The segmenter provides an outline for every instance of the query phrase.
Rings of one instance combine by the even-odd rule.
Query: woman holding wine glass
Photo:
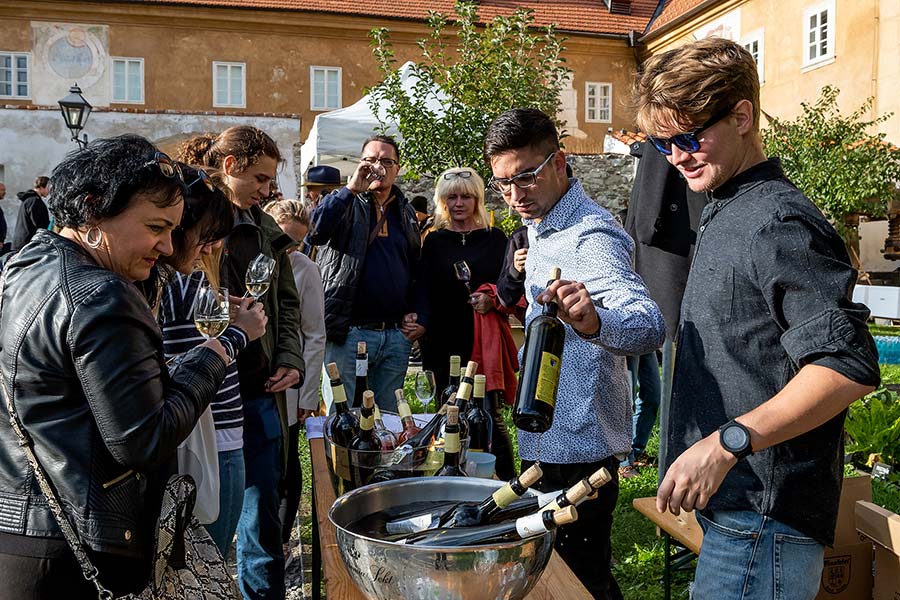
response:
[[[463,365],[471,359],[474,340],[474,312],[485,313],[495,310],[492,297],[476,290],[483,284],[495,284],[498,280],[504,259],[507,239],[501,230],[489,226],[489,219],[484,202],[484,182],[476,171],[467,167],[450,168],[439,176],[436,183],[434,231],[425,238],[420,269],[426,287],[431,326],[421,341],[423,368],[434,372],[438,391],[447,387],[449,376],[449,357],[458,354]],[[498,477],[508,479],[514,475],[511,444],[500,411],[496,393],[493,397],[494,433]]]
[[[185,208],[179,228],[173,234],[173,253],[160,262],[175,271],[170,282],[161,295],[158,317],[164,339],[164,351],[167,359],[177,356],[212,337],[229,346],[235,358],[247,343],[264,335],[267,320],[263,307],[251,299],[229,298],[227,289],[219,286],[219,264],[223,240],[234,225],[228,189],[220,172],[180,165],[187,185]],[[245,476],[243,453],[243,412],[236,361],[230,361],[226,370],[226,376],[210,406],[214,424],[219,467],[219,516],[206,527],[223,556],[228,557],[242,507]]]
[[[242,297],[247,291],[247,272],[251,262],[261,254],[275,261],[267,289],[259,298],[269,321],[262,337],[248,344],[237,359],[240,389],[244,412],[243,451],[245,463],[245,481],[243,505],[237,528],[238,580],[244,597],[284,597],[284,556],[281,542],[280,495],[288,442],[288,429],[285,390],[302,384],[304,364],[298,330],[300,325],[299,300],[286,250],[292,246],[292,240],[282,232],[274,220],[260,209],[260,202],[268,197],[282,156],[274,140],[264,132],[252,126],[235,126],[215,136],[206,135],[193,138],[182,146],[179,160],[221,170],[226,185],[230,189],[234,224],[225,240],[221,268],[222,283],[233,296]]]
[[[70,153],[53,171],[49,207],[60,233],[40,229],[25,247],[6,261],[0,283],[0,372],[7,402],[0,400],[0,443],[4,449],[0,467],[0,514],[6,515],[0,536],[0,573],[4,573],[4,598],[97,598],[97,588],[84,577],[29,464],[11,424],[7,406],[12,405],[79,541],[97,570],[99,582],[117,597],[143,589],[149,576],[164,485],[175,469],[175,452],[209,404],[224,377],[229,358],[224,344],[214,338],[197,345],[166,367],[158,325],[134,282],[145,281],[160,258],[173,253],[172,234],[183,218],[185,184],[175,163],[141,136],[125,135],[114,138],[93,140],[86,148]]]

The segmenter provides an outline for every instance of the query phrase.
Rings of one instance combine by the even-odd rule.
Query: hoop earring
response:
[[[85,241],[91,248],[96,250],[102,242],[102,232],[98,226],[91,226],[87,231],[85,235]]]

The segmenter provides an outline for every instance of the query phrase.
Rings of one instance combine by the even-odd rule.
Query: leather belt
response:
[[[353,326],[364,329],[380,331],[397,328],[401,327],[399,321],[379,321],[377,322],[369,322],[354,324]]]

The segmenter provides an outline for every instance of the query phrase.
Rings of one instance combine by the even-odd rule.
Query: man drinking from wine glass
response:
[[[866,326],[869,309],[850,300],[857,277],[840,236],[814,204],[784,176],[779,160],[766,158],[759,131],[760,91],[756,61],[744,47],[729,40],[711,37],[650,58],[635,88],[638,123],[653,145],[685,178],[691,190],[706,193],[708,201],[700,219],[695,254],[682,301],[670,412],[665,476],[656,495],[658,511],[695,510],[705,534],[694,580],[693,597],[752,600],[777,597],[810,600],[818,594],[825,545],[833,543],[843,472],[843,425],[848,405],[873,389],[880,377],[875,346]]]
[[[621,600],[622,596],[610,570],[612,513],[618,496],[617,465],[631,447],[632,409],[625,355],[647,353],[662,345],[665,329],[661,313],[632,267],[633,243],[614,217],[588,197],[578,179],[567,177],[565,153],[560,149],[557,129],[549,116],[536,109],[512,109],[500,115],[489,127],[485,141],[485,155],[493,174],[491,185],[522,218],[527,227],[528,251],[525,270],[525,293],[529,303],[525,327],[542,312],[537,304],[555,296],[559,303],[559,316],[566,325],[555,413],[551,428],[541,435],[520,430],[518,439],[523,468],[540,459],[544,474],[537,487],[546,492],[569,487],[604,466],[614,476],[612,481],[600,489],[598,498],[579,507],[578,525],[560,528],[555,547],[595,598]],[[544,291],[553,267],[561,267],[563,279]]]
[[[425,333],[425,311],[415,309],[414,275],[420,255],[421,243],[415,211],[394,182],[400,169],[398,145],[392,137],[379,135],[364,142],[359,164],[345,186],[327,195],[313,212],[307,243],[319,247],[317,259],[325,287],[326,363],[335,362],[340,370],[347,395],[352,399],[355,389],[354,373],[357,343],[365,341],[369,356],[368,379],[378,405],[385,410],[396,411],[395,390],[403,387],[412,343]]]

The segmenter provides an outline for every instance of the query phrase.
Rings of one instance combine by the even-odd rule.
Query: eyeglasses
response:
[[[521,173],[510,178],[490,178],[488,186],[504,195],[508,195],[511,191],[513,185],[520,189],[528,189],[535,186],[537,182],[537,177],[541,171],[558,151],[553,151],[535,170]]]
[[[455,178],[468,179],[472,176],[472,171],[459,171],[457,172],[449,172],[444,174],[443,177],[446,180],[450,180]]]
[[[186,184],[186,188],[190,188],[198,182],[202,182],[210,192],[215,192],[215,187],[209,176],[205,171],[201,169],[197,169],[198,177],[191,182]]]
[[[698,138],[701,132],[716,124],[730,114],[733,107],[729,107],[716,113],[698,128],[691,132],[687,133],[680,133],[668,138],[663,138],[652,136],[648,136],[648,138],[655,148],[662,154],[668,156],[672,154],[672,146],[673,144],[684,152],[691,153],[697,152],[701,146],[700,140]]]
[[[380,163],[383,167],[390,168],[395,166],[399,164],[396,160],[389,158],[385,158],[363,157],[362,161],[370,165],[372,165],[376,163]]]
[[[142,167],[156,166],[162,175],[168,178],[178,177],[183,179],[182,173],[179,165],[163,152],[157,151],[152,160],[145,163]]]

